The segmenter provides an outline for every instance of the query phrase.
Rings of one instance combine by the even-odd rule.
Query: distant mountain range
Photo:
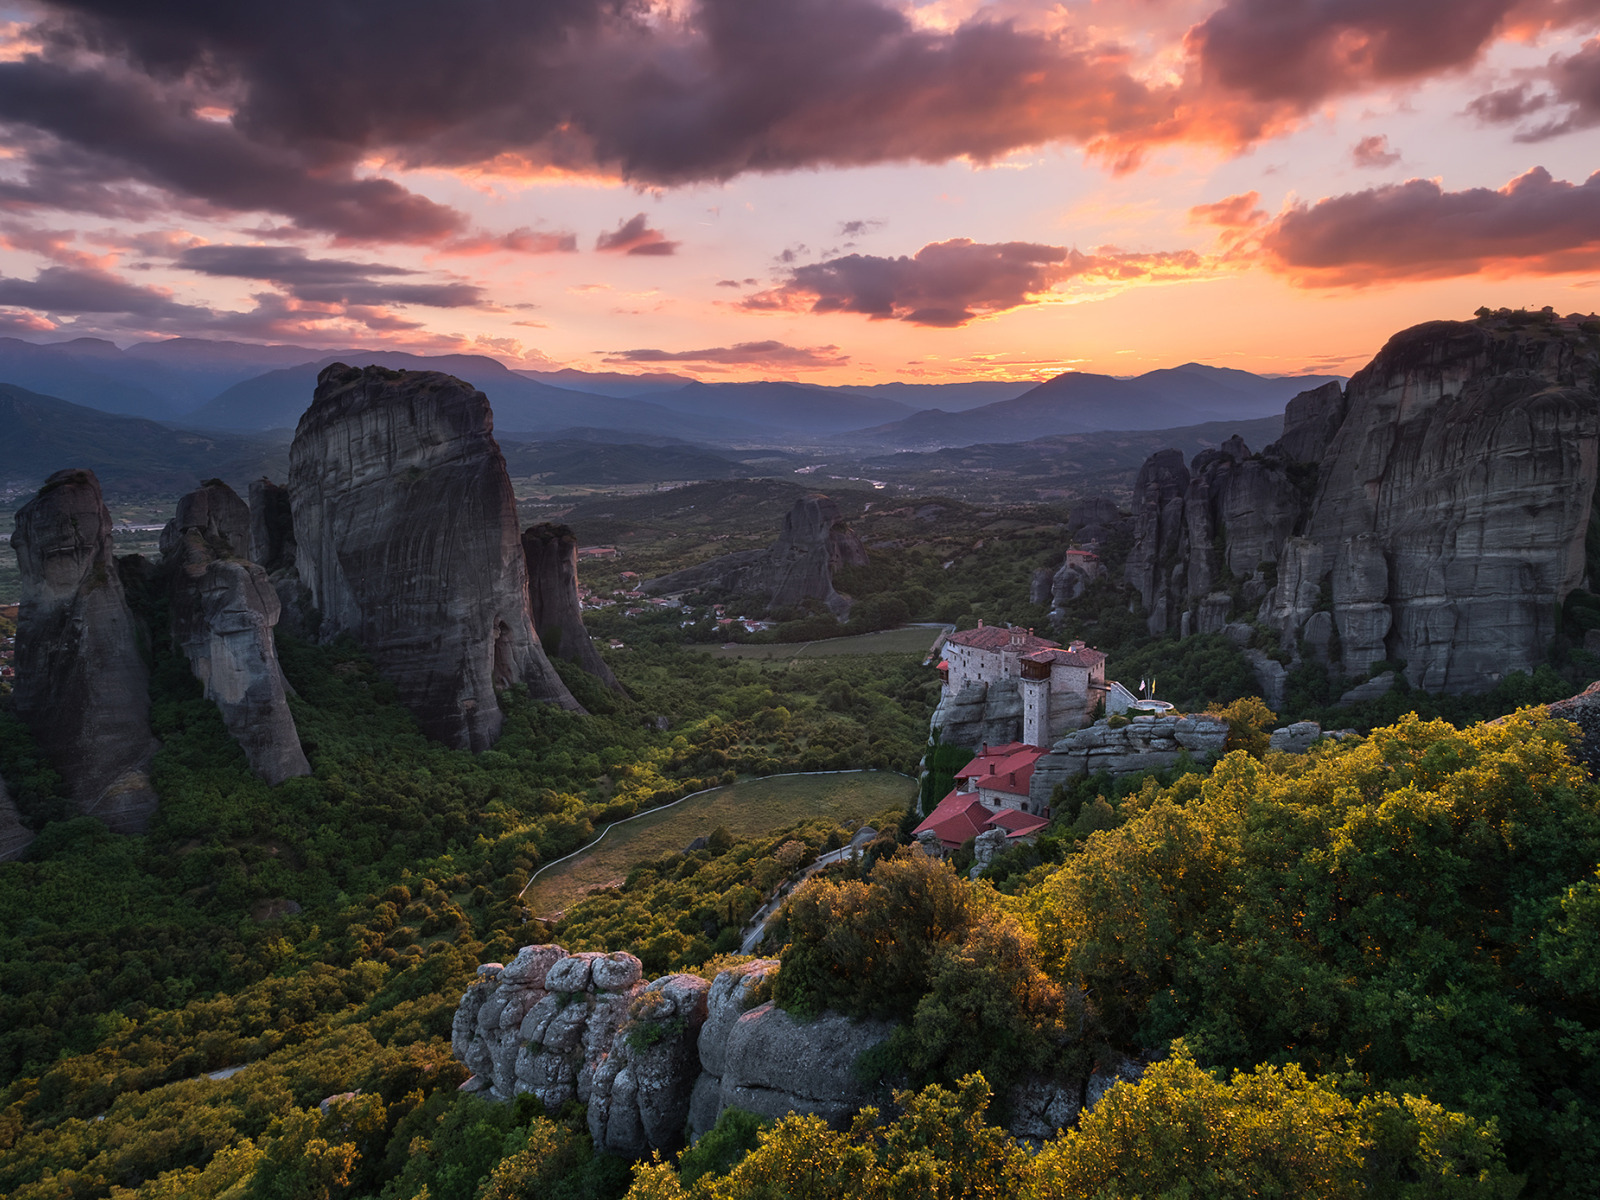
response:
[[[36,487],[55,470],[83,466],[96,472],[106,494],[119,498],[168,497],[191,490],[206,478],[220,477],[243,493],[250,481],[265,474],[281,481],[287,474],[289,439],[282,435],[207,433],[179,430],[154,421],[103,412],[0,383],[0,484]]]
[[[940,448],[1106,430],[1154,429],[1273,415],[1292,396],[1331,377],[1266,378],[1241,371],[1190,364],[1126,379],[1081,373],[1064,374],[1039,385],[985,381],[941,384],[889,383],[832,387],[777,381],[702,383],[677,374],[513,370],[488,355],[424,355],[360,348],[338,351],[181,338],[119,348],[108,341],[86,338],[47,345],[0,337],[0,381],[88,408],[204,429],[238,432],[292,430],[309,402],[318,370],[332,361],[448,371],[485,391],[495,410],[497,430],[507,434],[572,437],[568,430],[611,431],[640,442],[671,437],[704,445],[840,447],[858,451]]]
[[[1111,431],[1156,430],[1214,422],[1247,421],[1281,414],[1289,398],[1340,376],[1263,377],[1246,372],[1191,363],[1126,379],[1086,373],[1065,373],[1016,397],[960,412],[929,409],[895,422],[854,432],[844,444],[857,448],[924,450],[985,444],[1025,442],[1044,437]]]

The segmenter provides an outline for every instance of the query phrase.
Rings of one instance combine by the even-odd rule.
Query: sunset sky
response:
[[[128,342],[180,335],[343,348],[379,345],[490,353],[516,367],[675,371],[711,379],[796,378],[828,383],[1046,377],[1068,368],[1126,374],[1193,360],[1266,372],[1355,369],[1397,328],[1488,306],[1600,309],[1600,0],[664,0],[145,0],[1,5],[0,333],[41,341],[88,335]]]

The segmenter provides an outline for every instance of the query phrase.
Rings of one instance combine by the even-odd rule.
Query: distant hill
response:
[[[356,365],[376,364],[398,369],[445,371],[472,384],[487,394],[495,416],[496,429],[512,433],[550,434],[576,425],[603,426],[645,434],[674,436],[705,441],[741,436],[761,437],[763,429],[736,421],[699,419],[638,400],[576,392],[539,382],[486,356],[464,355],[425,356],[384,350],[350,350],[323,355],[312,361],[263,374],[230,387],[201,408],[185,417],[185,422],[203,428],[238,430],[293,429],[310,403],[318,373],[328,364],[341,361]]]
[[[1281,414],[1289,398],[1341,376],[1264,377],[1228,369],[1189,364],[1127,379],[1087,373],[1065,373],[1014,398],[957,413],[934,409],[852,435],[851,444],[862,447],[918,449],[1029,441],[1042,437],[1108,431],[1158,430],[1217,421],[1244,421]]]
[[[599,395],[625,398],[640,397],[653,393],[672,390],[694,382],[691,377],[670,373],[655,372],[642,374],[628,374],[617,372],[589,372],[567,368],[556,371],[516,370],[517,374],[552,386]]]
[[[763,426],[773,432],[815,436],[840,433],[910,417],[916,411],[904,404],[842,389],[828,389],[783,382],[762,382],[709,384],[695,382],[673,391],[651,394],[650,401],[680,414],[723,422],[740,422]]]
[[[854,385],[844,390],[898,402],[916,411],[935,408],[954,413],[1014,398],[1039,386],[1033,381],[1010,382],[973,381],[935,384],[921,384],[894,382],[866,385]]]
[[[71,467],[94,469],[107,495],[118,499],[173,495],[191,490],[205,478],[220,477],[242,492],[253,479],[265,474],[281,480],[287,475],[288,437],[206,433],[176,429],[150,420],[107,413],[0,383],[0,482],[37,488],[54,471]]]
[[[266,371],[317,356],[317,351],[295,346],[261,346],[244,343],[187,338],[141,343],[122,350],[108,340],[89,338],[40,344],[0,337],[0,381],[103,411],[170,420],[198,407],[225,388]]]
[[[588,441],[559,441],[525,442],[500,440],[509,472],[514,478],[535,477],[546,484],[619,484],[742,478],[759,472],[727,457],[691,446],[656,446],[633,444],[605,444]]]

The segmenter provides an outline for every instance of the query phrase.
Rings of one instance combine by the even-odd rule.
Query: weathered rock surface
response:
[[[1322,736],[1321,725],[1313,721],[1302,721],[1290,724],[1273,731],[1269,737],[1269,749],[1291,753],[1306,753]]]
[[[942,696],[930,721],[930,728],[938,732],[943,744],[973,747],[985,744],[1000,745],[1021,740],[1024,708],[1020,685],[1016,679],[1001,679],[991,683],[971,682],[950,696]]]
[[[13,541],[22,579],[22,598],[17,626],[15,704],[19,717],[30,727],[42,751],[61,775],[77,812],[96,816],[117,832],[143,832],[159,803],[146,772],[157,746],[149,724],[148,670],[138,648],[136,628],[112,554],[111,521],[93,472],[67,469],[51,475],[37,496],[16,513]]]
[[[1204,714],[1185,716],[1139,716],[1116,728],[1106,720],[1072,733],[1055,742],[1048,753],[1037,761],[1030,786],[1030,800],[1037,805],[1048,805],[1054,786],[1084,775],[1092,776],[1104,770],[1114,776],[1170,768],[1187,756],[1199,762],[1221,754],[1229,731],[1226,721]]]
[[[559,946],[525,946],[510,964],[486,964],[463,996],[452,1023],[452,1053],[475,1073],[471,1089],[484,1089],[497,1100],[531,1092],[552,1109],[574,1098],[588,1106],[589,1127],[597,1147],[630,1157],[680,1144],[686,1127],[696,1135],[713,1125],[722,1108],[734,1104],[771,1117],[793,1111],[818,1113],[841,1124],[868,1098],[850,1070],[860,1052],[887,1037],[890,1026],[829,1015],[802,1025],[762,999],[777,961],[759,960],[720,974],[712,984],[690,975],[671,975],[644,984],[638,960],[629,954],[569,954]]]
[[[14,802],[8,792],[3,778],[0,778],[0,861],[6,861],[20,856],[32,842],[34,834],[22,821]]]
[[[252,535],[251,509],[226,484],[213,480],[180,499],[175,517],[162,533],[161,548],[171,583],[173,631],[208,699],[217,705],[229,732],[243,749],[252,772],[270,784],[311,773],[286,701],[287,688],[277,657],[273,630],[280,616],[280,601],[263,568],[245,557]]]
[[[1431,322],[1397,334],[1343,390],[1332,383],[1294,398],[1286,410],[1284,436],[1257,457],[1232,442],[1185,465],[1176,451],[1165,451],[1148,460],[1135,486],[1136,542],[1125,572],[1148,612],[1151,631],[1199,632],[1230,616],[1213,600],[1222,581],[1240,608],[1259,602],[1258,617],[1278,631],[1297,664],[1302,651],[1353,677],[1384,660],[1403,660],[1411,686],[1452,693],[1484,690],[1514,670],[1531,670],[1545,657],[1562,600],[1586,579],[1585,539],[1600,458],[1600,350],[1580,319],[1498,314],[1472,322]]]
[[[493,745],[504,721],[495,690],[522,682],[535,699],[579,708],[545,657],[534,631],[514,498],[484,393],[446,374],[333,364],[321,372],[312,406],[302,415],[291,450],[291,487],[297,570],[321,615],[320,636],[348,633],[369,650],[427,734],[453,747],[480,750]]]
[[[522,540],[528,577],[531,612],[535,630],[547,655],[571,661],[619,694],[624,690],[595,648],[586,631],[578,594],[577,539],[568,526],[543,523],[524,530]]]
[[[844,521],[836,503],[824,495],[800,497],[785,517],[778,541],[765,551],[742,551],[643,583],[642,590],[660,595],[709,589],[730,594],[759,594],[768,596],[773,608],[792,606],[806,599],[819,599],[841,619],[848,614],[851,601],[835,590],[832,573],[841,566],[867,565],[867,553],[859,538]]]
[[[1600,682],[1595,682],[1578,695],[1547,705],[1549,715],[1572,721],[1578,725],[1581,732],[1581,740],[1573,749],[1574,757],[1594,776],[1600,777]]]
[[[1346,707],[1359,703],[1379,698],[1392,690],[1398,680],[1395,672],[1385,672],[1344,692],[1335,703],[1335,707]]]

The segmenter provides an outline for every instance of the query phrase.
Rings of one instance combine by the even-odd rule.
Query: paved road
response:
[[[870,831],[869,836],[863,839],[861,830],[850,844],[822,855],[803,871],[795,881],[795,887],[823,869],[860,853],[862,847],[876,835],[876,831]],[[752,954],[766,935],[766,922],[786,897],[787,891],[757,910],[748,926],[740,948],[740,954]]]

